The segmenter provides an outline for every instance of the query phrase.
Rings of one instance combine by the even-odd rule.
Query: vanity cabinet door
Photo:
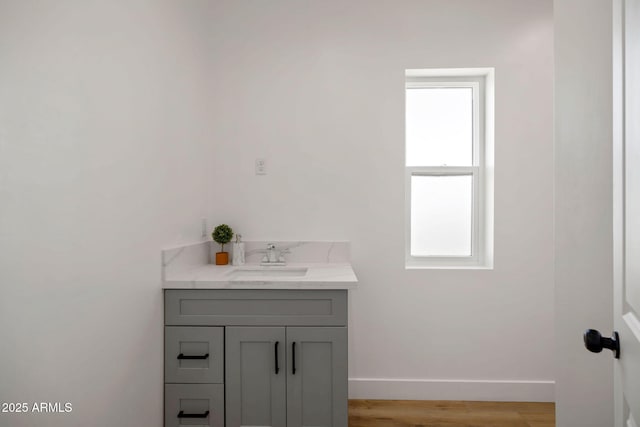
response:
[[[286,378],[287,372],[285,364],[286,339],[284,327],[227,327],[225,331],[226,375],[225,381],[226,393],[226,427],[254,426],[286,427]]]
[[[287,327],[287,427],[306,427],[310,426],[335,427],[348,427],[347,332],[346,327]]]

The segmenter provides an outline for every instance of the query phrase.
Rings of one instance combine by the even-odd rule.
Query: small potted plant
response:
[[[227,265],[229,261],[229,256],[228,252],[224,252],[224,245],[230,242],[233,236],[233,230],[229,226],[225,224],[221,224],[215,228],[212,234],[212,237],[215,242],[221,245],[221,251],[216,253],[216,265]]]

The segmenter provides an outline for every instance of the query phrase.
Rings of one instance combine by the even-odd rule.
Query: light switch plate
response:
[[[257,158],[255,162],[255,174],[258,175],[266,175],[266,160],[263,158]]]

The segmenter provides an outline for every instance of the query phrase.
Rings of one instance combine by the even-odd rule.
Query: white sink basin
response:
[[[308,268],[304,267],[293,267],[289,268],[285,267],[239,267],[230,271],[227,275],[231,280],[251,279],[264,281],[267,280],[275,281],[282,278],[302,277],[306,275]]]

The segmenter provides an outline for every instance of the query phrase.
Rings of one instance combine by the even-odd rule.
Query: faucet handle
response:
[[[278,262],[284,263],[286,261],[284,257],[284,254],[289,254],[290,252],[289,248],[285,248],[279,251],[278,252]]]
[[[275,249],[275,245],[272,243],[267,243],[267,250],[270,250]]]

